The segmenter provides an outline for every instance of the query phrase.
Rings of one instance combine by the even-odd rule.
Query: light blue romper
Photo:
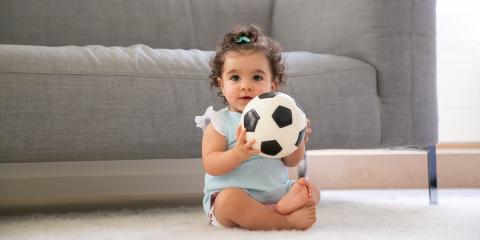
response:
[[[234,170],[222,176],[212,176],[207,173],[205,175],[205,182],[203,204],[205,213],[208,214],[211,206],[211,195],[226,188],[234,187],[246,190],[250,196],[265,204],[278,202],[289,190],[294,181],[288,178],[288,169],[280,159],[265,158],[256,155],[244,162]],[[229,111],[227,107],[215,112],[212,107],[209,107],[203,116],[197,116],[195,119],[197,126],[203,129],[211,122],[215,130],[227,138],[228,149],[234,148],[236,141],[236,129],[240,122],[241,113]]]

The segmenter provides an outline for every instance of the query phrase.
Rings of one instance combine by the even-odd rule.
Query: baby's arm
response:
[[[287,156],[282,158],[283,163],[288,167],[293,167],[297,166],[299,162],[303,159],[305,151],[305,141],[303,141],[294,152]]]
[[[312,131],[310,127],[310,122],[307,118],[307,125],[304,139],[302,142],[294,152],[287,156],[283,158],[282,159],[283,163],[288,167],[293,167],[297,166],[299,162],[303,159],[305,152],[305,145],[308,141],[310,135]]]
[[[250,158],[254,154],[258,154],[260,150],[253,149],[252,146],[255,141],[247,142],[246,139],[246,132],[245,128],[237,127],[237,142],[234,148],[227,150],[227,142],[225,138],[213,128],[212,124],[209,124],[204,132],[202,142],[202,158],[204,170],[210,175],[215,176],[223,175],[233,170],[237,167],[244,161]]]

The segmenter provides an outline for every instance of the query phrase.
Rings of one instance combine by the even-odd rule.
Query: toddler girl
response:
[[[284,65],[279,44],[263,34],[259,28],[253,25],[236,27],[222,39],[211,62],[210,85],[220,88],[218,94],[228,106],[216,112],[212,107],[208,107],[204,115],[196,117],[197,126],[203,129],[202,150],[203,167],[206,172],[203,205],[210,222],[213,226],[240,227],[252,230],[291,229],[308,229],[316,220],[316,205],[320,197],[318,189],[302,177],[295,182],[288,179],[288,167],[296,166],[304,155],[306,142],[311,131],[308,123],[305,139],[296,151],[281,159],[269,159],[258,156],[259,150],[252,148],[253,141],[246,141],[246,130],[240,124],[241,113],[248,102],[260,94],[278,90],[279,86],[285,84],[286,78]]]

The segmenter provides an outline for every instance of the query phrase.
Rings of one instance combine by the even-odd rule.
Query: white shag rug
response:
[[[41,214],[0,217],[0,239],[16,240],[21,239],[56,239],[60,240],[79,239],[156,239],[260,239],[353,239],[357,240],[392,239],[455,239],[480,240],[480,189],[440,189],[439,194],[439,205],[428,205],[428,190],[369,190],[323,191],[321,202],[318,208],[318,222],[307,231],[250,231],[239,229],[225,229],[209,226],[200,206],[196,207],[160,208],[136,210],[101,211],[97,212],[50,214]]]

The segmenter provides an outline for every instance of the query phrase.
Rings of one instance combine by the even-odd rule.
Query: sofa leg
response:
[[[433,145],[427,147],[428,155],[428,169],[429,189],[429,194],[430,204],[438,204],[438,200],[437,181],[436,158],[436,147],[437,146]]]
[[[307,173],[307,157],[306,152],[305,150],[304,157],[300,162],[297,167],[298,173],[298,178],[306,177]]]

